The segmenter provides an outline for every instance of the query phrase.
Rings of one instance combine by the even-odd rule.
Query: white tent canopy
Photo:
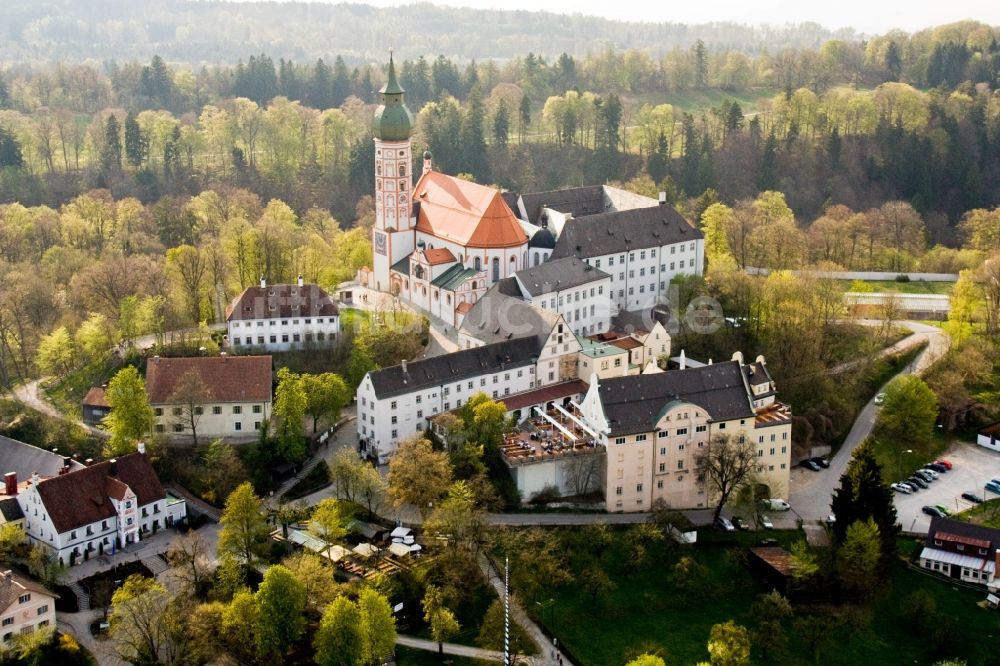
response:
[[[362,557],[370,557],[378,553],[378,548],[369,543],[362,543],[353,548],[354,553]]]
[[[400,557],[408,556],[410,553],[410,547],[403,544],[397,543],[391,543],[388,548],[390,552],[395,556]]]
[[[404,537],[411,533],[411,529],[406,527],[398,526],[392,530],[391,534],[391,538]]]

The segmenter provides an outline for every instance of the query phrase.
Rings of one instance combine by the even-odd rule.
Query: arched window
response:
[[[534,254],[533,261],[533,266],[538,266],[540,261],[540,256],[537,250]]]
[[[400,165],[399,168],[399,176],[401,177],[405,177],[406,175],[406,166],[404,165]]]
[[[471,288],[472,290],[476,290],[477,288],[477,281],[473,280],[471,283]],[[463,301],[464,303],[464,298]]]
[[[498,257],[494,257],[492,260],[492,267],[493,283],[500,281],[500,261]]]
[[[482,270],[480,256],[479,258],[478,256],[474,258],[474,268],[477,272],[478,271]]]

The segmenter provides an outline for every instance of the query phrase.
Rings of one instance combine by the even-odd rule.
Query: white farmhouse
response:
[[[300,275],[296,284],[268,284],[263,276],[259,286],[248,287],[227,306],[228,343],[232,348],[246,352],[252,350],[283,351],[334,344],[340,332],[338,307],[325,290],[315,284],[306,283]]]
[[[166,494],[141,445],[140,452],[74,470],[68,467],[58,475],[46,479],[35,473],[29,481],[16,485],[17,499],[25,519],[25,529],[30,543],[44,545],[61,564],[70,565],[117,550],[142,540],[143,536],[171,526],[186,516],[185,501]]]

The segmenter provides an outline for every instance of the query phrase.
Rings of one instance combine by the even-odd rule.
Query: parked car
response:
[[[716,527],[726,532],[734,532],[735,528],[732,522],[728,519],[722,516],[719,516],[714,523],[715,527]]]
[[[920,478],[929,483],[933,482],[937,478],[936,473],[932,473],[926,470],[921,469],[915,471],[914,475]]]
[[[1000,494],[1000,484],[995,481],[991,481],[985,484],[985,489],[988,491],[996,494]]]
[[[946,516],[951,516],[951,512],[946,506],[939,504],[934,506],[942,513],[942,514]]]
[[[936,471],[926,467],[919,470],[922,476],[929,476],[931,481],[939,479],[940,474]]]
[[[905,486],[909,488],[911,492],[917,492],[921,488],[914,483],[907,481],[900,481],[899,484]]]
[[[875,396],[874,401],[874,405],[880,406],[884,404],[886,395],[884,393],[880,393]]]
[[[769,530],[774,528],[773,523],[769,517],[763,514],[760,518],[760,523],[763,528]]]
[[[926,505],[921,508],[923,513],[933,517],[944,517],[944,514],[940,512],[938,508],[934,506]]]
[[[800,464],[801,466],[813,471],[818,472],[822,469],[814,460],[810,459],[804,459]]]
[[[914,491],[907,485],[902,483],[897,482],[892,484],[891,487],[894,491],[899,492],[905,494],[910,494]]]
[[[953,467],[953,463],[945,459],[937,459],[934,464],[938,464],[950,471]]]
[[[925,469],[932,470],[940,474],[946,473],[949,470],[945,466],[937,462],[936,462],[925,465]]]
[[[961,498],[973,503],[981,503],[984,501],[982,497],[974,493],[970,492],[964,492],[961,494]]]
[[[810,459],[822,468],[826,469],[830,467],[829,459],[821,456],[811,457]]]
[[[737,516],[732,518],[732,523],[736,529],[744,531],[749,530],[749,526],[747,521]]]
[[[929,488],[929,483],[924,479],[916,475],[907,478],[908,483],[916,485],[923,489]]]
[[[789,503],[785,500],[772,498],[773,499],[767,499],[761,500],[761,504],[765,510],[778,511],[787,511],[791,508]]]

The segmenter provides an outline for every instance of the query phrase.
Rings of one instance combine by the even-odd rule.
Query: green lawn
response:
[[[742,564],[742,545],[751,545],[764,534],[738,533],[733,539],[711,531],[700,531],[698,546],[680,554],[691,554],[707,573],[687,590],[680,589],[669,574],[679,554],[660,552],[648,566],[629,572],[619,544],[613,547],[604,567],[616,586],[595,599],[579,582],[541,593],[556,600],[538,619],[554,631],[579,665],[617,666],[644,651],[657,652],[671,665],[688,665],[707,660],[706,642],[712,625],[731,619],[752,629],[751,605],[765,589]],[[758,646],[753,647],[754,664],[775,663],[792,665],[929,664],[940,658],[958,657],[972,665],[995,663],[995,645],[1000,629],[997,613],[984,611],[975,605],[985,594],[954,586],[910,568],[900,560],[892,569],[890,586],[868,606],[832,604],[795,605],[795,617],[785,622],[787,646],[763,659]],[[906,598],[916,590],[927,590],[936,604],[935,616],[950,634],[930,638],[908,622],[902,610]],[[795,619],[815,615],[823,629],[815,657],[795,626]],[[800,532],[769,532],[785,545],[800,538]],[[901,539],[902,552],[911,553],[916,544]],[[576,548],[585,547],[578,538],[569,537]]]
[[[932,282],[920,281],[900,282],[893,280],[885,280],[883,281],[864,281],[864,285],[874,292],[894,292],[908,294],[950,294],[954,287],[954,282]],[[835,281],[846,291],[851,291],[853,282],[846,280]]]
[[[996,529],[1000,529],[1000,499],[990,499],[985,502],[975,506],[957,515],[957,518]]]

